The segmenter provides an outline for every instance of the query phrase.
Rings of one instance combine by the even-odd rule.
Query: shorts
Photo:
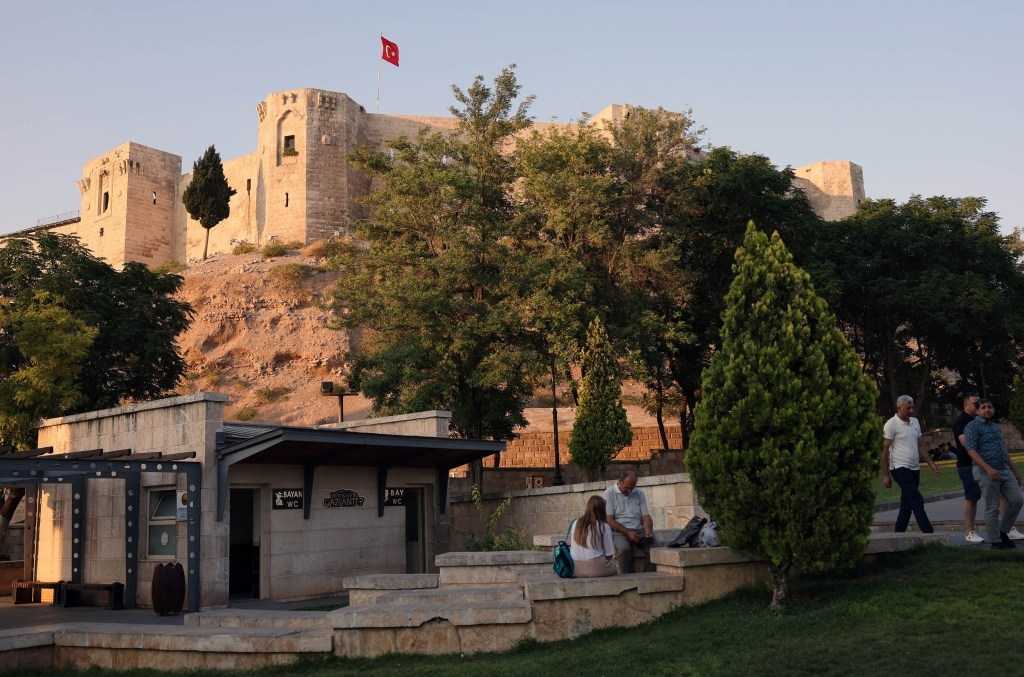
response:
[[[973,466],[965,466],[967,467],[958,466],[957,471],[962,483],[964,491],[964,499],[975,503],[979,501],[981,497],[981,490],[979,485],[973,475]]]

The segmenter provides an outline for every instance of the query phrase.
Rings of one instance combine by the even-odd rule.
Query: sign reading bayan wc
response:
[[[362,507],[365,503],[365,497],[359,495],[356,491],[347,489],[340,489],[332,492],[324,499],[323,503],[325,508],[356,507]]]
[[[284,489],[275,487],[272,491],[272,509],[277,510],[299,510],[303,508],[304,502],[304,494],[303,489],[299,488]]]

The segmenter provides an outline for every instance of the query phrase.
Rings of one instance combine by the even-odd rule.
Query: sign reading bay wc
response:
[[[405,506],[405,498],[406,488],[386,488],[384,506],[387,507],[401,507]]]
[[[304,496],[303,489],[280,489],[276,488],[272,490],[272,509],[277,510],[298,510],[303,508],[304,502]]]
[[[352,507],[362,507],[365,503],[365,498],[355,491],[346,489],[341,489],[331,492],[323,501],[324,507],[329,508]]]

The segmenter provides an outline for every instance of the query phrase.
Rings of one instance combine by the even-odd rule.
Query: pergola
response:
[[[125,481],[125,531],[125,608],[135,607],[137,587],[141,476],[145,472],[185,474],[187,487],[186,526],[187,562],[184,567],[187,572],[187,607],[194,612],[199,609],[200,593],[201,464],[187,459],[195,458],[195,452],[162,453],[158,452],[134,453],[129,449],[106,451],[100,449],[54,454],[51,446],[28,451],[16,452],[10,449],[0,450],[0,485],[25,488],[25,569],[24,578],[31,580],[35,578],[36,521],[40,485],[71,485],[72,532],[71,537],[72,570],[71,583],[82,583],[85,563],[84,551],[85,531],[88,516],[87,481],[91,479],[116,479]]]

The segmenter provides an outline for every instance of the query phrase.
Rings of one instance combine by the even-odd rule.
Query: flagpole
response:
[[[378,115],[381,111],[380,102],[381,74],[381,66],[380,64],[381,60],[379,57],[377,60],[377,95],[376,102]],[[383,41],[383,34],[380,35]]]

